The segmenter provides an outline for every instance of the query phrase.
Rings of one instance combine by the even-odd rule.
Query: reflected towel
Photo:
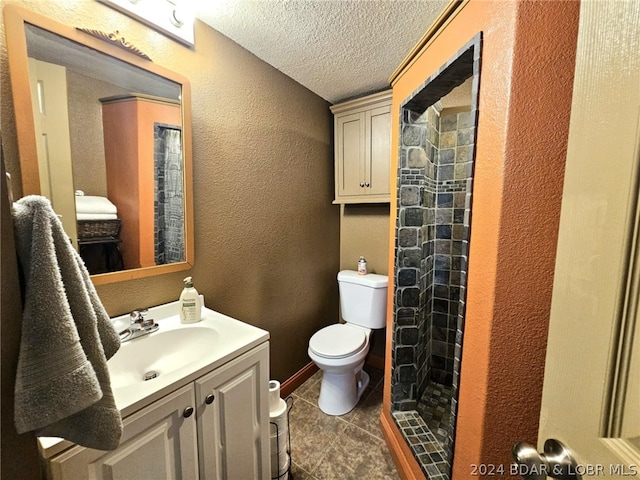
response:
[[[120,348],[120,341],[102,305],[81,259],[72,246],[48,199],[38,196],[27,196],[15,203],[13,211],[18,254],[24,277],[25,293],[22,329],[15,390],[15,421],[18,434],[33,430],[37,435],[61,437],[80,445],[102,450],[111,450],[118,446],[122,432],[121,416],[114,402],[106,361]]]
[[[78,212],[76,215],[77,220],[113,220],[118,219],[117,214],[110,214],[88,213],[82,213]]]
[[[108,198],[99,196],[90,196],[84,195],[84,196],[75,196],[76,208],[76,212],[79,213],[117,214],[117,208]]]

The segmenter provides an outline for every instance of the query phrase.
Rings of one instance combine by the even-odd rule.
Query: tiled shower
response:
[[[432,479],[449,479],[451,469],[465,313],[466,284],[470,231],[471,207],[479,78],[479,62],[480,38],[479,34],[402,104],[400,123],[400,145],[398,169],[394,318],[392,366],[392,411],[398,425],[424,472]],[[468,79],[471,88],[464,104],[449,108],[443,98]]]

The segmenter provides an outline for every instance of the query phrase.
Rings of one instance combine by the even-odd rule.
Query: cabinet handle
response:
[[[205,399],[205,403],[208,405],[212,404],[214,402],[215,398],[216,397],[212,394],[209,394]]]
[[[370,187],[370,183],[366,182],[368,183],[365,183],[366,188],[367,187]]]
[[[189,406],[190,407],[186,407],[183,412],[183,417],[186,418],[190,417],[193,413],[194,412],[194,408]]]
[[[360,184],[360,187],[364,188],[365,185],[362,181]]]

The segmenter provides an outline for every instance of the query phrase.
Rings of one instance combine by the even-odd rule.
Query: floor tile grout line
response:
[[[330,441],[327,446],[325,451],[324,451],[315,465],[310,468],[311,471],[307,472],[315,478],[314,472],[324,460],[339,435],[335,435]],[[292,392],[292,396],[296,397],[300,400],[306,403],[316,410],[320,411],[324,415],[328,415],[321,411],[317,404]],[[340,426],[340,430],[344,431],[350,423],[344,419],[339,416],[335,416],[339,422],[345,424]],[[294,407],[295,409],[295,402]]]
[[[326,474],[324,465],[333,464],[331,453],[340,445],[340,436],[348,432],[361,438],[359,447],[365,451],[375,445],[386,445],[379,426],[379,399],[371,396],[379,397],[384,391],[384,379],[382,375],[376,380],[370,382],[354,409],[343,416],[336,416],[338,421],[334,425],[340,433],[330,438],[326,445],[324,439],[322,443],[323,448],[316,450],[320,457],[313,464],[302,467],[292,459],[292,463],[304,478],[308,480],[322,480],[322,475]],[[321,413],[325,415],[318,406],[317,397],[322,379],[321,375],[315,373],[315,377],[311,377],[294,391],[291,394],[296,402],[301,401],[306,402],[302,406],[310,414]],[[363,436],[362,432],[368,434]],[[313,432],[310,433],[313,439]],[[373,375],[378,376],[377,372]]]
[[[292,461],[292,464],[295,465],[296,469],[298,469],[302,471],[306,474],[315,479],[316,477],[310,472],[306,469],[301,466],[297,463]]]
[[[325,450],[316,464],[312,469],[310,473],[315,477],[314,473],[316,469],[320,466],[329,453],[332,447],[333,447],[339,436],[339,434],[335,434],[327,446]],[[345,425],[341,429],[339,433],[343,433],[349,425],[348,423],[341,419],[340,419]]]
[[[385,440],[381,437],[378,437],[367,430],[355,424],[351,423],[348,424],[358,429],[377,440]]]

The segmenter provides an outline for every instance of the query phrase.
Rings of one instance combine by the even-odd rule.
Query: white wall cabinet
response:
[[[335,203],[360,203],[389,202],[391,125],[391,91],[385,91],[380,93],[335,105],[330,108],[334,115],[335,155]]]
[[[269,371],[269,344],[265,342],[246,353],[204,375],[125,418],[123,437],[120,445],[116,450],[107,452],[75,446],[55,456],[48,461],[48,477],[53,480],[73,480],[88,479],[103,480],[226,479],[233,480],[242,478],[267,480],[270,476],[268,391]]]

